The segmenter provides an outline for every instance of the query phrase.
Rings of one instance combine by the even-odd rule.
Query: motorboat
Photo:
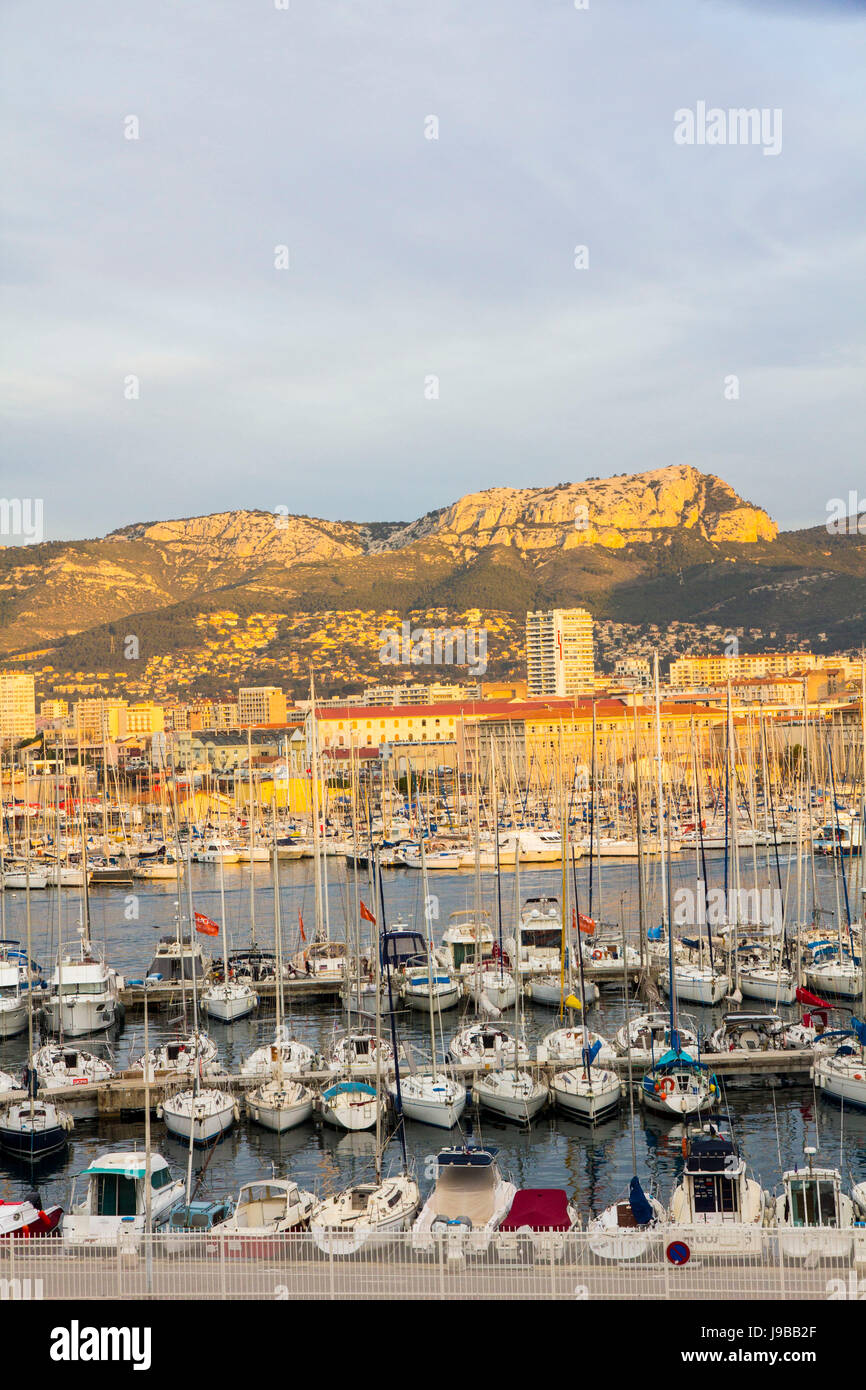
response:
[[[28,890],[42,890],[47,888],[48,882],[48,874],[46,870],[25,864],[23,861],[7,860],[0,878],[0,884],[4,890],[13,889]]]
[[[686,1241],[693,1254],[718,1255],[762,1250],[761,1231],[768,1209],[767,1195],[757,1181],[749,1176],[745,1161],[730,1136],[718,1124],[706,1123],[699,1127],[691,1127],[685,1138],[685,1160],[683,1172],[673,1191],[669,1209],[670,1225],[690,1227]]]
[[[77,955],[65,955],[59,959],[50,983],[50,992],[42,1008],[46,1031],[70,1038],[88,1035],[107,1030],[123,1020],[124,1012],[119,995],[124,983],[123,977],[105,963],[82,932]]]
[[[853,1244],[853,1228],[857,1215],[852,1198],[842,1191],[841,1173],[834,1168],[816,1166],[813,1161],[816,1150],[807,1145],[803,1150],[807,1160],[806,1169],[796,1167],[782,1174],[782,1189],[775,1199],[775,1218],[778,1229],[780,1249],[787,1258],[810,1258],[819,1257],[839,1259],[850,1256]]]
[[[257,1179],[242,1185],[231,1216],[219,1226],[217,1235],[226,1254],[260,1258],[280,1254],[284,1248],[285,1238],[305,1231],[316,1203],[315,1194],[303,1189],[294,1181],[269,1177]]]
[[[464,1146],[444,1149],[437,1155],[435,1184],[412,1227],[410,1244],[417,1254],[432,1254],[442,1245],[447,1258],[463,1258],[469,1254],[483,1254],[488,1248],[493,1235],[509,1212],[517,1190],[515,1185],[503,1178],[496,1159],[497,1149],[468,1144]]]
[[[71,1246],[114,1245],[120,1235],[130,1232],[142,1234],[146,1231],[148,1159],[142,1151],[106,1153],[93,1160],[75,1181],[69,1211],[63,1225],[63,1242]],[[156,1232],[167,1223],[172,1209],[184,1193],[184,1182],[173,1178],[167,1161],[157,1152],[150,1154],[151,1226]],[[83,1199],[76,1201],[76,1190],[79,1180],[87,1185]]]
[[[160,976],[163,981],[170,984],[203,980],[210,966],[210,961],[204,954],[198,942],[180,941],[177,936],[166,935],[160,938],[154,957],[147,971],[147,976]]]
[[[488,1010],[501,1012],[512,1007],[517,999],[517,986],[514,976],[493,960],[483,961],[479,967],[465,965],[461,972],[467,993],[477,1005]]]
[[[291,963],[298,975],[323,982],[341,982],[345,979],[346,969],[347,946],[345,942],[331,941],[313,942],[293,957]]]
[[[442,962],[456,972],[461,972],[465,965],[476,966],[479,960],[490,956],[494,942],[489,912],[485,910],[477,913],[466,910],[459,910],[451,913],[437,954],[441,956]]]

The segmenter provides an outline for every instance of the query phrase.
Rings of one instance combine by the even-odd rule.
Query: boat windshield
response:
[[[837,1223],[836,1194],[834,1185],[830,1180],[804,1178],[792,1180],[790,1186],[790,1220],[792,1225],[797,1227],[830,1226],[835,1227]]]
[[[693,1177],[693,1202],[695,1214],[698,1218],[712,1216],[734,1218],[739,1212],[738,1194],[738,1186],[735,1180],[720,1175],[702,1174]]]
[[[136,1212],[136,1184],[134,1179],[118,1174],[100,1174],[95,1176],[95,1207],[94,1214],[98,1216],[134,1216]]]

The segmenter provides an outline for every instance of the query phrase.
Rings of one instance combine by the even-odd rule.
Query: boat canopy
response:
[[[564,1189],[544,1188],[540,1189],[521,1189],[516,1194],[509,1213],[501,1224],[500,1231],[515,1230],[526,1227],[536,1230],[569,1230],[572,1224],[568,1211],[567,1195]]]

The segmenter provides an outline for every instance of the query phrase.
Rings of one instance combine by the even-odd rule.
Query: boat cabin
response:
[[[710,1126],[706,1126],[702,1132],[690,1140],[683,1176],[683,1183],[689,1194],[692,1216],[695,1221],[741,1221],[740,1200],[741,1183],[745,1172],[745,1163],[731,1139]]]

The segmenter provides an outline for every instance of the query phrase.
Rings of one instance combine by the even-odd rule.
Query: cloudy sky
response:
[[[864,215],[866,4],[855,0],[588,0],[378,0],[6,0],[2,21],[3,155],[3,438],[0,495],[44,498],[45,538],[93,536],[129,522],[242,507],[277,508],[342,519],[410,519],[472,490],[498,485],[530,486],[685,463],[719,474],[788,527],[823,521],[828,497],[866,489]],[[781,152],[767,155],[760,145],[676,144],[674,112],[705,107],[781,110]],[[278,246],[288,246],[289,269],[274,266]],[[575,268],[575,246],[587,246],[587,267]]]

